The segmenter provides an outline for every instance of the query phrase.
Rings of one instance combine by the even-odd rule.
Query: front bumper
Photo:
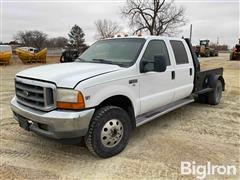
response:
[[[15,96],[11,102],[11,108],[13,112],[15,118],[18,122],[23,121],[27,123],[27,127],[25,129],[29,130],[41,135],[52,138],[57,139],[63,139],[74,138],[78,137],[85,136],[88,130],[89,124],[94,113],[95,109],[91,109],[79,111],[59,110],[53,110],[49,112],[38,111],[20,104],[17,101]]]

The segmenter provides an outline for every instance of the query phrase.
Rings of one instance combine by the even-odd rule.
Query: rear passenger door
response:
[[[170,42],[173,52],[176,64],[175,67],[175,71],[173,72],[174,76],[174,85],[175,91],[173,101],[174,101],[188,97],[191,93],[193,89],[194,83],[193,85],[194,77],[194,70],[193,63],[190,51],[186,43],[180,40],[170,40]]]

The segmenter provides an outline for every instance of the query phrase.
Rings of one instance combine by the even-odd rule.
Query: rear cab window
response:
[[[183,43],[181,42],[183,41],[175,40],[170,40],[171,47],[172,47],[175,59],[177,65],[186,64],[190,63],[189,62],[188,56],[185,48]]]

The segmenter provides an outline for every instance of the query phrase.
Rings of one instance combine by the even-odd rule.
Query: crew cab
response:
[[[68,140],[84,138],[87,148],[94,154],[103,158],[110,157],[119,153],[124,149],[128,142],[130,134],[135,128],[148,122],[168,112],[197,100],[203,102],[213,105],[217,105],[220,101],[222,93],[225,87],[225,83],[223,77],[223,68],[219,68],[207,70],[200,70],[200,65],[189,40],[178,38],[155,36],[147,36],[145,37],[123,37],[100,40],[95,43],[81,55],[75,62],[60,64],[46,65],[25,70],[16,74],[15,81],[16,95],[11,102],[11,108],[15,118],[19,123],[20,127],[44,136],[60,140]]]

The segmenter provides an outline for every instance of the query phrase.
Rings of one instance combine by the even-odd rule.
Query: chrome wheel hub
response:
[[[115,119],[110,119],[112,120],[107,121],[103,127],[101,131],[101,140],[102,144],[106,147],[113,147],[117,145],[120,141],[122,139],[123,133],[123,126],[121,122],[119,120]]]

